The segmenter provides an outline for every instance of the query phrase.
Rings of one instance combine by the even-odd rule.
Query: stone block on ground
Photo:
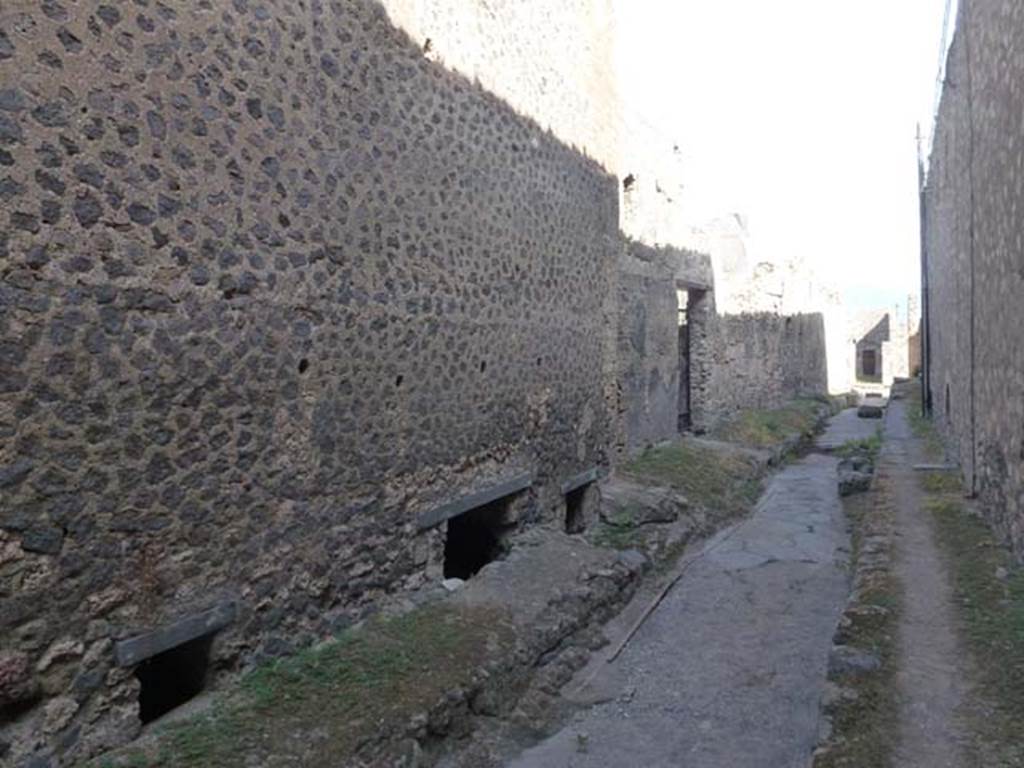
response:
[[[642,573],[650,564],[650,559],[644,554],[638,550],[634,549],[620,551],[616,557],[616,561],[626,567],[632,573]]]
[[[880,405],[868,404],[864,404],[859,407],[857,413],[858,417],[864,419],[879,419],[883,418],[884,412],[884,407]]]
[[[881,665],[879,658],[873,654],[850,646],[838,645],[833,647],[829,657],[829,672],[831,676],[850,675],[861,675],[873,672],[879,669]]]
[[[873,475],[869,473],[857,471],[851,468],[843,470],[841,467],[838,473],[838,482],[839,494],[844,497],[870,490]]]
[[[838,474],[839,492],[842,497],[870,490],[874,469],[871,460],[863,456],[854,456],[840,461],[837,470]]]
[[[839,471],[845,470],[843,469],[870,474],[874,473],[874,465],[870,458],[860,455],[855,455],[841,461],[839,465]]]
[[[603,521],[612,525],[621,525],[627,521],[635,525],[639,525],[676,522],[689,508],[689,503],[685,496],[670,488],[644,485],[620,478],[615,478],[602,486],[602,495],[600,516]]]

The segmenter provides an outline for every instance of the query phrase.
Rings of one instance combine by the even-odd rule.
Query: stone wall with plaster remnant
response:
[[[712,288],[710,262],[706,256],[671,248],[655,248],[630,240],[623,256],[619,274],[617,373],[617,392],[615,409],[618,415],[617,452],[630,453],[677,437],[679,433],[680,393],[679,302],[677,296],[681,286]],[[706,377],[705,369],[708,356],[702,346],[703,316],[694,315],[696,340],[689,373],[693,398],[699,411],[704,395],[701,383]]]
[[[815,272],[808,264],[793,258],[758,259],[751,252],[747,220],[739,214],[713,220],[693,230],[691,237],[692,246],[709,254],[715,269],[715,299],[717,310],[722,316],[760,315],[765,314],[790,317],[820,315],[824,328],[824,347],[807,351],[807,358],[813,360],[812,369],[819,372],[822,362],[816,359],[817,354],[823,354],[828,386],[820,391],[838,394],[849,391],[853,383],[853,357],[850,347],[849,317],[839,290]]]
[[[678,433],[679,352],[677,348],[677,323],[678,307],[672,267],[657,250],[634,244],[625,254],[619,278],[619,379],[620,438],[622,447],[629,452],[671,439]]]
[[[613,409],[618,413],[617,451],[629,453],[675,438],[681,427],[681,416],[688,404],[689,428],[700,433],[744,409],[778,407],[798,396],[825,395],[829,390],[826,325],[822,313],[739,312],[722,314],[716,304],[718,285],[709,255],[668,247],[656,248],[630,240],[619,274],[617,377],[618,390]],[[680,309],[685,309],[686,331],[680,329]],[[680,377],[688,379],[688,387],[680,388]]]
[[[821,314],[778,315],[771,313],[746,313],[717,316],[712,322],[710,347],[711,355],[708,365],[710,375],[707,387],[709,422],[713,423],[746,408],[775,408],[798,396],[824,395],[828,390],[825,349],[825,329]]]
[[[741,215],[730,215],[710,222],[690,232],[690,241],[695,248],[708,254],[709,267],[714,271],[713,290],[705,295],[691,296],[690,321],[697,320],[699,325],[691,330],[691,343],[700,345],[705,374],[703,380],[694,384],[695,430],[707,429],[743,408],[775,408],[800,395],[818,395],[844,388],[846,377],[838,360],[845,361],[847,345],[845,316],[837,293],[829,289],[806,266],[793,261],[756,261],[749,252],[747,222]]]
[[[559,483],[606,462],[612,422],[607,403],[616,275],[622,250],[618,229],[619,182],[582,151],[547,130],[586,122],[589,84],[531,76],[529,55],[509,62],[508,78],[544,83],[546,120],[519,112],[479,83],[430,60],[426,39],[411,39],[371,0],[179,3],[7,0],[0,9],[0,669],[4,711],[18,714],[0,730],[1,749],[71,762],[132,737],[139,731],[137,660],[199,629],[220,628],[209,654],[212,673],[289,651],[356,619],[386,594],[439,577],[443,532],[418,529],[422,517],[472,491],[528,478],[520,521],[552,520],[564,510]],[[520,31],[563,44],[581,37],[572,15],[543,16]],[[604,49],[601,40],[576,53],[576,73],[601,69]],[[430,29],[434,47],[448,51],[452,40]]]
[[[1024,7],[1018,3],[976,0],[963,6],[949,58],[925,192],[924,246],[926,259],[924,287],[927,292],[925,347],[932,412],[948,441],[950,458],[960,463],[969,486],[979,493],[986,518],[1020,555],[1024,555],[1024,340],[1021,330],[1024,325],[1024,225],[1020,216],[1024,200]]]

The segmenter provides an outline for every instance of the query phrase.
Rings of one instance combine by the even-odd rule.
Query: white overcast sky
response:
[[[929,133],[946,0],[617,0],[626,108],[642,113],[682,147],[686,163],[688,213],[697,222],[731,211],[746,214],[750,222],[752,255],[759,259],[800,256],[844,290],[851,306],[885,306],[918,290],[918,209],[915,133],[918,121]]]

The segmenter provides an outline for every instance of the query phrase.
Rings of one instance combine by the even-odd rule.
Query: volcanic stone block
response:
[[[601,519],[612,525],[631,524],[638,525],[675,522],[689,507],[689,502],[684,496],[669,488],[642,485],[622,479],[617,479],[602,486]]]
[[[482,490],[470,493],[455,500],[422,514],[417,521],[417,526],[421,531],[430,528],[444,521],[496,500],[528,488],[533,483],[533,472],[527,472]]]
[[[114,650],[116,663],[121,666],[132,666],[157,654],[199,637],[218,631],[233,621],[236,614],[236,605],[232,602],[224,602],[203,613],[186,617],[176,622],[156,630],[117,643]]]
[[[874,419],[881,419],[884,414],[884,407],[877,405],[864,404],[859,407],[857,414],[859,418]]]

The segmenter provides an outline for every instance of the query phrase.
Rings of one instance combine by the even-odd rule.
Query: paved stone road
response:
[[[606,768],[678,766],[689,768],[805,768],[817,740],[820,702],[832,634],[848,593],[848,578],[841,564],[848,542],[836,485],[836,459],[814,454],[786,468],[773,479],[751,518],[712,539],[615,663],[604,665],[605,687],[614,689],[614,698],[582,712],[566,728],[509,763],[515,768]]]
[[[852,440],[861,440],[871,438],[883,425],[883,421],[876,419],[866,419],[858,417],[856,408],[851,408],[843,411],[833,418],[825,431],[816,441],[816,445],[822,450],[833,450]]]

